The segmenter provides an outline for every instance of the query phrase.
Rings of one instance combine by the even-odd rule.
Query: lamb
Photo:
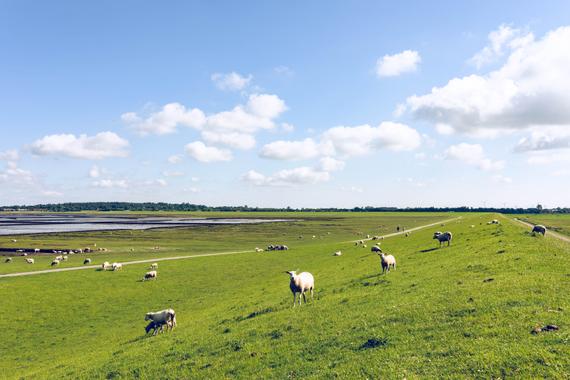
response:
[[[434,233],[433,239],[437,239],[439,242],[441,247],[444,242],[447,242],[449,247],[452,239],[452,233],[448,231],[443,233],[442,233],[438,231]]]
[[[91,263],[91,259],[90,258],[86,258],[83,263],[84,265],[89,264]]]
[[[34,264],[35,262],[36,261],[32,258],[27,258],[25,259],[28,264]]]
[[[535,235],[533,234],[539,233],[545,236],[546,231],[546,227],[543,225],[535,225],[532,230],[532,234]]]
[[[117,271],[122,269],[122,264],[120,263],[113,263],[112,265],[112,269],[113,271]]]
[[[157,271],[155,270],[153,270],[146,273],[143,278],[143,281],[153,279],[157,279]]]
[[[290,275],[290,288],[294,296],[293,307],[295,306],[297,295],[299,292],[299,306],[301,306],[301,295],[305,303],[307,302],[305,292],[310,290],[311,298],[313,300],[314,284],[314,278],[312,274],[308,272],[303,272],[297,275],[296,271],[286,271],[286,273]]]
[[[151,265],[151,269],[154,270],[156,270],[158,267],[158,263],[152,263]]]
[[[380,253],[382,252],[381,248],[377,245],[375,245],[371,247],[371,252],[375,252]]]
[[[164,325],[167,325],[167,330],[169,327],[171,331],[176,325],[176,315],[174,310],[170,308],[157,312],[150,312],[145,314],[145,321],[152,321],[146,328],[147,333],[154,328],[153,336],[157,334],[160,327],[160,331],[164,331],[163,330]]]
[[[381,260],[382,274],[390,272],[390,268],[396,269],[396,261],[394,256],[392,255],[386,255],[382,253],[377,254],[379,255]]]

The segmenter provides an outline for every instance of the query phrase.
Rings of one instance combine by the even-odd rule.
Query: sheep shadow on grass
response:
[[[421,250],[418,252],[425,253],[430,252],[440,249],[440,247],[434,247],[432,248]]]

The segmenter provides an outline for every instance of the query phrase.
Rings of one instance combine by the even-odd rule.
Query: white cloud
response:
[[[1,152],[0,153],[0,161],[10,161],[14,162],[19,160],[19,154],[17,150],[15,149],[11,149],[13,150],[9,150]]]
[[[161,135],[176,132],[178,126],[190,127],[200,131],[202,139],[211,144],[224,145],[239,149],[252,149],[255,145],[254,134],[261,130],[268,130],[276,128],[276,120],[287,108],[285,102],[276,95],[266,94],[250,94],[246,105],[239,105],[228,111],[224,111],[206,116],[203,111],[196,109],[188,110],[182,105],[178,103],[171,103],[164,106],[160,112],[152,113],[147,117],[143,118],[132,112],[123,115],[123,120],[142,135],[153,134]]]
[[[40,192],[43,196],[55,198],[59,198],[63,196],[64,194],[60,192],[56,191],[48,190],[44,190]]]
[[[292,169],[285,169],[277,172],[270,176],[266,176],[252,169],[242,176],[242,180],[257,186],[286,186],[306,184],[314,184],[327,181],[331,178],[329,172],[322,171],[309,167],[299,167]]]
[[[350,192],[358,193],[362,193],[365,191],[360,187],[354,186],[350,186],[348,187],[341,187],[340,190]]]
[[[171,164],[176,164],[180,163],[183,159],[183,155],[182,155],[178,154],[180,155],[172,155],[168,157],[167,161]]]
[[[290,76],[294,75],[294,71],[290,68],[286,66],[282,65],[280,66],[278,66],[273,69],[276,74],[284,76]]]
[[[238,91],[243,89],[249,85],[253,77],[249,75],[245,77],[235,72],[229,73],[218,73],[212,74],[211,79],[219,89],[227,91]]]
[[[345,126],[334,127],[324,132],[322,136],[322,143],[326,146],[330,146],[335,153],[353,156],[364,155],[376,150],[385,149],[393,151],[408,151],[419,147],[421,140],[421,136],[415,129],[403,124],[391,122],[383,122],[378,126],[374,128],[369,125],[364,125],[353,127],[343,127]]]
[[[435,124],[440,123],[447,124],[455,131],[470,134],[491,131],[505,131],[543,126],[560,125],[570,128],[570,69],[570,48],[570,27],[563,27],[550,32],[541,40],[515,44],[503,67],[484,75],[474,75],[451,79],[445,86],[433,88],[429,94],[418,96],[414,95],[407,99],[408,107],[416,118],[429,121]]]
[[[35,180],[31,172],[20,168],[18,166],[15,162],[7,162],[6,168],[0,172],[0,183],[5,183],[11,185],[15,184],[20,185],[33,184]]]
[[[191,181],[194,182],[198,182],[199,180],[199,178],[197,177],[191,177]]]
[[[532,131],[529,137],[522,138],[515,147],[515,151],[520,152],[538,151],[560,149],[566,149],[570,148],[570,127],[551,127],[549,128],[538,128]]]
[[[392,55],[385,55],[377,61],[376,68],[376,72],[379,77],[386,77],[397,76],[404,73],[416,71],[418,66],[421,61],[421,57],[417,51],[410,50],[406,50],[402,52]]]
[[[331,157],[322,157],[319,162],[319,168],[323,171],[330,172],[343,170],[345,166],[345,162]]]
[[[180,125],[192,128],[199,129],[205,124],[206,118],[205,114],[200,109],[188,109],[183,105],[179,103],[168,103],[162,107],[160,111],[150,114],[145,120],[133,112],[124,113],[121,117],[124,122],[142,135],[154,134],[159,135],[170,134],[176,132],[178,126]]]
[[[161,174],[166,177],[180,177],[184,176],[184,174],[183,172],[175,171],[165,171]]]
[[[206,146],[203,142],[199,141],[195,141],[186,145],[185,150],[188,155],[198,161],[206,163],[216,162],[223,161],[229,161],[233,158],[232,154],[229,150],[217,148],[216,147]]]
[[[151,186],[157,186],[164,187],[168,185],[167,181],[163,179],[156,179],[154,180],[146,181],[145,184]]]
[[[35,141],[31,146],[31,150],[33,154],[44,156],[47,155],[64,156],[74,158],[95,160],[113,157],[126,157],[128,153],[129,142],[112,132],[102,132],[92,136],[83,135],[77,136],[69,134],[48,135],[39,140]]]
[[[294,131],[295,129],[295,128],[292,124],[286,123],[281,123],[281,128],[284,132],[289,133]]]
[[[101,170],[97,165],[93,165],[89,171],[89,177],[94,178],[99,178],[101,175]]]
[[[538,165],[545,165],[557,163],[570,163],[570,150],[543,150],[541,151],[529,151],[527,161],[529,164]]]
[[[502,174],[497,174],[492,177],[492,179],[494,182],[508,184],[512,183],[512,178],[506,176],[500,175]]]
[[[100,179],[102,180],[94,181],[92,182],[92,186],[102,188],[128,188],[128,181],[124,180]]]
[[[302,160],[314,158],[321,154],[321,150],[317,143],[311,138],[307,138],[301,141],[276,141],[265,145],[260,152],[260,156],[264,158],[283,160]]]
[[[490,32],[488,36],[489,44],[471,58],[470,62],[478,68],[480,68],[485,65],[491,63],[505,54],[505,50],[509,50],[515,48],[520,47],[534,41],[534,37],[532,33],[528,33],[524,34],[520,29],[514,29],[507,25],[501,24],[497,30]]]
[[[459,143],[459,144],[450,146],[445,152],[444,155],[445,159],[450,160],[456,160],[461,161],[469,165],[475,166],[482,170],[501,170],[504,166],[504,161],[493,161],[486,157],[482,146],[478,144]]]

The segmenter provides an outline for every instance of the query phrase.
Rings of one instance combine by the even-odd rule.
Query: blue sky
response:
[[[301,1],[285,2],[137,2],[133,1],[71,2],[0,1],[0,131],[0,205],[72,201],[162,201],[229,205],[314,207],[387,206],[532,206],[541,201],[547,207],[568,206],[567,189],[570,182],[570,93],[570,4],[566,2],[382,2]]]

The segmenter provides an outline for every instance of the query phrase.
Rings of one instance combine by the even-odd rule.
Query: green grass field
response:
[[[158,281],[139,282],[149,265],[131,265],[116,273],[89,270],[0,279],[2,299],[0,378],[126,378],[156,379],[199,378],[570,378],[570,246],[553,238],[532,237],[527,229],[498,215],[467,214],[445,225],[414,231],[409,237],[397,236],[382,240],[382,248],[397,257],[398,270],[381,276],[378,256],[350,242],[367,234],[376,235],[393,232],[397,224],[413,227],[459,216],[454,214],[305,214],[302,220],[288,223],[137,232],[90,233],[19,237],[17,243],[86,245],[96,243],[112,250],[96,259],[123,260],[231,250],[248,250],[271,243],[289,244],[289,252],[248,253],[160,262]],[[293,309],[288,277],[283,270],[299,270],[312,272],[316,282],[315,301]],[[174,331],[154,337],[144,336],[144,313],[173,306],[177,313],[178,326]],[[3,272],[50,268],[46,257],[33,265],[0,263]],[[452,246],[439,249],[432,236],[434,230],[450,230],[454,235]],[[531,335],[533,326],[556,323],[561,330]],[[502,225],[486,225],[487,220],[501,217]],[[163,247],[158,253],[149,251],[154,244]],[[335,258],[331,253],[340,249],[344,255]],[[83,254],[72,259],[83,260]]]
[[[526,221],[533,224],[541,224],[547,227],[548,230],[550,230],[561,233],[565,235],[570,236],[570,215],[564,214],[533,214],[531,215],[522,215],[517,217],[520,219]]]

